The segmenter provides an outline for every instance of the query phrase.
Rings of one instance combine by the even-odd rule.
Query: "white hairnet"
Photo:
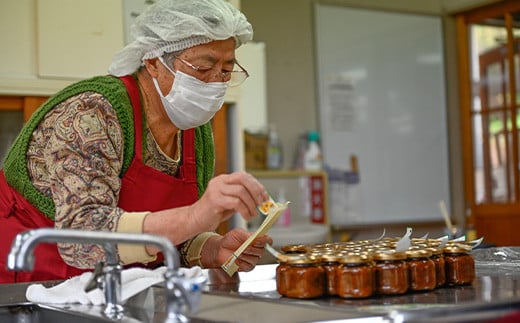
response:
[[[143,59],[148,59],[160,56],[167,52],[174,52],[216,40],[224,40],[231,37],[235,38],[237,48],[242,44],[252,39],[253,33],[251,25],[240,11],[224,0],[160,0],[150,6],[137,17],[131,28],[131,34],[135,40],[114,55],[113,59],[108,71],[112,75],[121,76],[133,73],[141,66]]]

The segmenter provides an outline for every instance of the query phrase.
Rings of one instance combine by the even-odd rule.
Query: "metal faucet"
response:
[[[40,229],[30,230],[18,234],[14,240],[7,261],[8,268],[17,271],[31,271],[34,267],[34,256],[33,251],[38,243],[47,242],[63,242],[83,244],[98,244],[103,246],[106,256],[106,263],[103,268],[103,286],[106,303],[104,314],[112,319],[120,319],[123,315],[123,307],[121,303],[121,268],[116,250],[116,243],[154,245],[160,248],[163,254],[167,269],[164,275],[165,280],[166,306],[167,315],[166,322],[188,322],[189,320],[183,313],[187,311],[194,312],[200,301],[201,289],[207,280],[204,276],[188,279],[179,273],[180,261],[178,251],[170,241],[164,237],[156,235],[131,233],[108,232],[44,228]]]

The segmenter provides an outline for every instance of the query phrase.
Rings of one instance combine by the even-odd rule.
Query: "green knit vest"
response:
[[[119,176],[123,177],[130,164],[134,154],[134,129],[133,112],[130,100],[125,87],[120,79],[110,76],[99,76],[78,82],[67,87],[50,98],[35,112],[24,126],[9,151],[3,163],[3,169],[6,180],[10,185],[51,220],[55,218],[55,206],[51,197],[43,194],[35,188],[30,179],[27,167],[27,151],[32,134],[46,114],[57,105],[67,99],[83,92],[97,92],[106,98],[115,110],[121,127],[124,140],[123,155],[123,166]],[[195,129],[195,148],[197,171],[197,181],[199,197],[201,196],[214,172],[215,155],[212,129],[209,121],[208,123]]]

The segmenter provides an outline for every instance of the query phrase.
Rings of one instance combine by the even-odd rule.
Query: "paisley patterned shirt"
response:
[[[45,117],[33,133],[28,149],[28,170],[35,187],[43,193],[52,197],[56,207],[55,224],[56,228],[64,228],[103,231],[117,231],[118,222],[125,211],[117,207],[118,196],[121,185],[119,175],[123,160],[123,136],[115,111],[107,100],[98,93],[86,92],[70,98],[53,108]],[[92,268],[99,260],[104,259],[104,250],[97,245],[59,243],[58,247],[61,255],[68,264],[80,268]],[[176,175],[179,160],[174,160],[162,153],[149,130],[146,134],[146,148],[144,154],[144,162],[149,166],[171,175]],[[180,247],[183,265],[188,265],[188,252],[192,244],[190,240]]]

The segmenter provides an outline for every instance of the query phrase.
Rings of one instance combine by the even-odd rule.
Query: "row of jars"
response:
[[[475,277],[475,265],[471,252],[471,246],[461,243],[450,243],[441,247],[439,241],[415,240],[407,250],[400,252],[395,250],[395,240],[386,239],[368,244],[363,242],[356,244],[332,244],[308,246],[302,245],[293,245],[282,248],[285,253],[276,269],[277,291],[284,296],[294,298],[314,298],[324,296],[339,296],[345,298],[366,298],[375,295],[400,295],[408,292],[429,291],[438,287],[471,284]]]

